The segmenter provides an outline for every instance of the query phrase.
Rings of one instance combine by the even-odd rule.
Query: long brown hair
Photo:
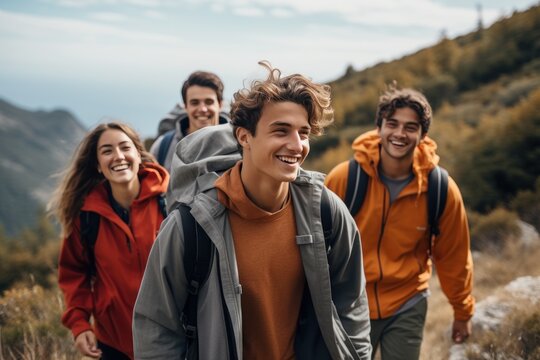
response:
[[[105,131],[110,129],[122,131],[130,138],[141,156],[142,164],[149,162],[155,162],[154,157],[145,150],[144,146],[136,132],[132,128],[125,124],[117,122],[102,123],[96,127],[85,136],[79,145],[70,163],[64,172],[60,174],[62,179],[47,206],[49,213],[56,215],[62,228],[63,237],[69,235],[73,229],[74,220],[78,217],[85,198],[90,191],[97,185],[105,180],[104,176],[98,172],[97,147],[98,142],[101,136]]]

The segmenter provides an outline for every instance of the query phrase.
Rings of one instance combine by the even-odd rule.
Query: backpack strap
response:
[[[157,198],[158,203],[158,207],[164,219],[166,218],[168,214],[167,212],[166,203],[165,194],[160,194]]]
[[[353,217],[358,213],[363,203],[367,189],[369,178],[358,162],[353,158],[349,160],[349,167],[347,181],[346,193],[344,201]]]
[[[332,216],[330,207],[328,190],[325,186],[322,190],[321,201],[321,219],[327,253],[329,253],[334,244],[333,241],[335,240],[332,236]]]
[[[184,238],[184,269],[188,285],[188,296],[182,314],[182,319],[184,326],[186,337],[190,343],[197,338],[197,303],[199,290],[207,280],[210,273],[213,261],[215,249],[213,244],[206,233],[194,218],[190,212],[191,208],[185,204],[180,204],[177,208],[181,215]]]
[[[430,171],[428,179],[428,220],[429,232],[428,256],[432,258],[432,250],[434,246],[435,239],[440,233],[439,224],[439,220],[445,208],[448,188],[448,172],[444,169],[438,166]]]
[[[98,213],[90,211],[80,211],[80,239],[82,243],[84,252],[87,258],[88,262],[88,267],[87,272],[88,280],[91,284],[93,278],[96,274],[96,269],[95,260],[94,249],[98,234],[99,230],[100,221],[100,217]]]
[[[160,165],[164,165],[165,160],[170,146],[175,133],[175,129],[173,129],[168,131],[164,134],[159,147],[157,156],[157,160]]]

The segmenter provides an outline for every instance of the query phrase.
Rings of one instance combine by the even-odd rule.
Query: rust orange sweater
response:
[[[294,211],[290,198],[282,209],[274,213],[266,212],[255,205],[246,195],[240,178],[241,162],[240,162],[215,182],[219,192],[218,198],[229,210],[229,219],[233,235],[240,282],[242,287],[243,358],[248,359],[294,359],[294,341],[305,279],[299,251],[295,241],[296,231]]]

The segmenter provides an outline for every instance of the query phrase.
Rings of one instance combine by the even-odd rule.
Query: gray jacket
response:
[[[355,223],[343,203],[331,192],[324,188],[322,174],[302,170],[291,186],[292,201],[294,205],[297,231],[296,241],[299,247],[307,284],[295,340],[296,359],[369,359],[371,354],[369,315],[365,288],[360,239]],[[242,360],[242,326],[241,291],[232,236],[226,208],[216,199],[214,185],[219,173],[231,167],[240,158],[230,124],[200,129],[179,143],[174,160],[168,199],[169,208],[174,208],[177,202],[189,203],[194,217],[207,233],[217,250],[209,278],[199,292],[197,324],[199,338],[198,359],[219,359],[230,358],[227,354],[235,353]],[[187,296],[187,284],[183,264],[184,243],[179,212],[174,210],[164,222],[151,252],[135,306],[133,327],[135,359],[176,359],[185,357],[185,337],[180,318]],[[327,253],[320,216],[321,191],[328,191],[331,206],[333,246]],[[231,323],[232,331],[227,331],[226,322]]]

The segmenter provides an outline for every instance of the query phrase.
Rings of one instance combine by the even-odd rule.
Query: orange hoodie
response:
[[[76,219],[73,231],[63,242],[59,260],[59,285],[64,294],[66,309],[62,317],[62,323],[71,330],[74,337],[87,330],[91,330],[90,316],[94,317],[94,330],[98,340],[126,354],[133,358],[132,329],[132,311],[150,251],[163,218],[156,197],[167,190],[169,175],[163,167],[152,163],[145,163],[139,172],[141,187],[139,195],[132,204],[130,210],[130,225],[124,223],[111,207],[105,182],[90,191],[81,210],[95,212],[100,215],[99,233],[94,247],[96,275],[92,290],[87,279],[88,260],[80,238],[80,221]]]
[[[353,142],[354,158],[370,177],[363,205],[355,217],[361,236],[370,313],[370,319],[380,319],[390,317],[408,300],[418,293],[428,288],[428,281],[431,275],[431,262],[427,255],[428,236],[427,211],[427,180],[429,171],[439,163],[439,157],[435,152],[437,147],[435,142],[427,136],[414,151],[413,171],[415,177],[401,192],[391,205],[388,190],[379,178],[378,169],[380,158],[380,138],[375,130],[361,135]],[[473,278],[472,274],[473,268],[467,219],[465,210],[459,189],[453,179],[449,178],[448,196],[445,209],[440,221],[440,235],[435,241],[433,256],[441,286],[454,310],[455,320],[467,320],[472,317],[474,309],[474,299],[471,294]],[[347,184],[348,160],[337,165],[327,176],[325,184],[344,200]]]

